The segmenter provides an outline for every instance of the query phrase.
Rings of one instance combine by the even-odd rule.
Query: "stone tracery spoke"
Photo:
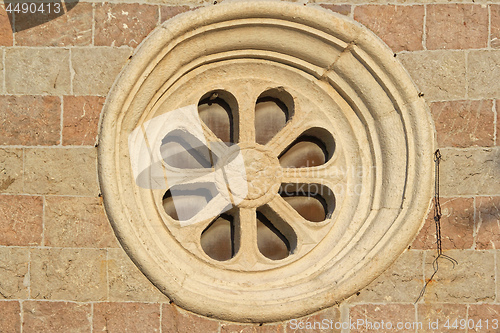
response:
[[[238,250],[234,258],[234,259],[238,266],[249,270],[259,262],[259,251],[257,245],[257,230],[256,207],[251,208],[239,208],[237,214],[235,226],[236,226],[235,238],[234,242],[235,246]]]
[[[288,225],[294,232],[297,238],[297,241],[302,245],[306,244],[309,245],[316,244],[324,234],[323,228],[329,229],[329,225],[319,225],[308,221],[294,209],[289,209],[291,208],[283,198],[277,195],[273,200],[268,203],[263,209],[264,214],[265,214]]]
[[[298,135],[302,132],[303,126],[307,120],[297,117],[293,117],[266,145],[269,149],[273,151],[277,156],[281,155],[286,149],[288,147],[296,140]]]
[[[202,121],[201,122],[202,130],[207,142],[207,147],[210,153],[210,161],[214,166],[217,160],[217,159],[224,155],[228,147],[226,143],[216,136],[212,130]]]
[[[328,166],[317,168],[282,168],[282,183],[309,183],[329,185],[330,186],[345,183],[348,170],[342,165],[333,164]]]

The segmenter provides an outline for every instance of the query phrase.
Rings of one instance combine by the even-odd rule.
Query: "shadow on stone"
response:
[[[64,2],[64,1],[57,0],[55,1],[33,1],[29,2],[11,1],[5,1],[4,5],[8,16],[13,33],[18,32],[32,28],[36,26],[44,24],[59,17],[64,15],[75,7],[79,1]]]

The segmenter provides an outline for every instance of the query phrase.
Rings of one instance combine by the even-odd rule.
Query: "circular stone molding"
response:
[[[209,317],[241,322],[271,322],[300,317],[333,305],[354,294],[383,272],[406,248],[419,230],[430,203],[433,173],[432,156],[434,149],[433,127],[427,108],[408,75],[387,47],[366,28],[346,17],[318,8],[282,2],[234,2],[201,9],[180,15],[157,28],[139,47],[116,81],[108,96],[103,113],[99,145],[99,176],[106,212],[123,247],[142,272],[175,303],[184,308]],[[218,256],[225,230],[230,230],[227,257]],[[189,199],[189,193],[205,197],[204,203]]]

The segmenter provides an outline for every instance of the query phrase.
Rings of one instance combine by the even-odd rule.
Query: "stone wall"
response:
[[[500,85],[500,4],[481,1],[473,3],[433,3],[429,1],[398,1],[394,4],[378,1],[355,0],[336,3],[309,2],[305,6],[320,6],[353,18],[371,29],[392,49],[422,92],[434,118],[438,144],[443,156],[441,178],[443,246],[445,253],[458,261],[456,266],[445,260],[441,261],[439,272],[421,299],[415,303],[424,283],[432,274],[435,251],[434,221],[430,215],[411,246],[385,273],[355,295],[338,306],[296,321],[259,326],[216,321],[187,312],[173,304],[144,277],[121,248],[105,215],[99,193],[96,166],[96,142],[100,113],[107,94],[116,77],[139,43],[156,27],[173,16],[200,6],[213,6],[217,3],[177,0],[167,3],[130,3],[126,1],[109,3],[80,2],[67,14],[26,30],[33,18],[26,14],[16,16],[13,34],[4,5],[0,12],[0,332],[292,332],[370,332],[369,326],[309,329],[307,325],[325,319],[346,323],[362,319],[374,322],[422,322],[422,327],[409,327],[402,332],[446,332],[446,320],[472,319],[475,327],[457,331],[497,332],[492,319],[500,319],[497,272],[497,247],[500,243],[500,150],[497,146]],[[428,323],[439,320],[439,329],[429,328]],[[482,328],[476,326],[481,318]]]

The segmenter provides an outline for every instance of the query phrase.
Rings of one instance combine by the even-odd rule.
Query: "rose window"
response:
[[[190,182],[176,184],[163,195],[163,206],[168,216],[175,220],[188,221],[194,217],[201,216],[187,226],[178,230],[179,238],[196,235],[200,242],[198,246],[193,245],[193,251],[203,252],[212,259],[225,262],[226,267],[255,269],[276,266],[275,260],[284,260],[290,257],[299,257],[315,245],[314,238],[320,239],[330,226],[336,202],[333,187],[343,180],[339,166],[342,162],[341,152],[336,150],[333,136],[324,123],[306,124],[301,116],[306,111],[300,110],[301,104],[294,103],[294,97],[280,86],[250,97],[255,103],[254,108],[247,111],[254,122],[238,122],[238,101],[229,91],[213,91],[203,95],[198,104],[198,112],[207,145],[200,145],[189,132],[173,131],[164,137],[160,148],[166,167],[178,168]],[[205,216],[205,210],[211,211],[211,206],[218,207],[221,212],[217,217]],[[211,176],[213,172],[204,170],[218,170],[221,176]],[[187,142],[196,142],[191,147]],[[200,173],[209,177],[199,177]]]
[[[179,15],[155,30],[137,49],[111,89],[104,107],[99,136],[99,179],[107,215],[123,248],[149,280],[179,306],[205,316],[240,322],[271,322],[300,317],[341,302],[368,284],[385,270],[409,245],[424,221],[431,198],[433,171],[434,131],[427,106],[393,52],[366,28],[346,17],[318,8],[283,2],[252,1],[220,4]]]

